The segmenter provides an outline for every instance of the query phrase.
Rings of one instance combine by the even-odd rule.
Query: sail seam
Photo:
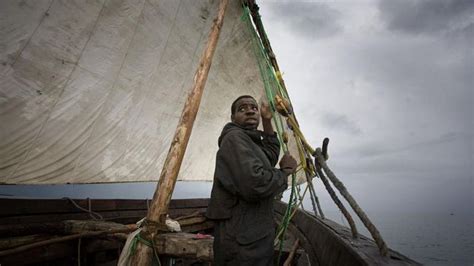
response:
[[[92,29],[90,33],[86,42],[82,48],[80,53],[74,65],[75,65],[68,75],[65,83],[61,91],[50,108],[46,117],[40,128],[34,137],[29,148],[27,150],[23,159],[20,161],[18,163],[7,179],[7,180],[11,181],[12,177],[13,179],[18,169],[28,158],[31,152],[36,141],[43,131],[51,116],[52,112],[62,96],[64,92],[66,87],[70,84],[72,75],[75,71],[78,65],[80,59],[91,38],[95,28],[105,6],[105,0],[104,2],[94,24],[93,31]]]
[[[160,65],[161,67],[162,60],[165,54],[165,52],[168,47],[170,37],[176,24],[176,20],[180,10],[182,1],[180,0],[178,6],[174,15],[173,22],[170,28],[169,29],[164,46],[157,61],[157,63],[153,71],[152,72],[152,76],[154,75],[159,68]],[[128,154],[140,149],[140,142],[133,145],[131,144],[127,147],[125,152],[105,169],[103,170],[106,170],[110,168],[118,162],[124,160],[124,159]],[[143,103],[140,107],[139,116],[143,113],[143,105],[144,107]],[[137,164],[137,166],[129,172],[134,174],[134,170],[138,168],[141,164]],[[138,121],[137,120],[133,127],[134,129],[138,123]],[[145,142],[145,138],[141,138],[141,141]],[[99,173],[96,173],[92,178],[96,177]],[[149,0],[146,0],[145,2],[145,3]],[[159,8],[159,6],[155,9]],[[140,15],[143,15],[143,11],[142,14]],[[132,147],[129,146],[134,146]]]
[[[31,40],[36,33],[39,28],[43,22],[53,4],[54,0],[51,0],[51,1],[47,9],[43,15],[40,21],[36,27],[33,32],[28,39],[28,40],[25,44],[20,50],[16,56],[14,60],[11,64],[12,68],[14,66],[20,57],[23,52],[29,44]]]
[[[129,51],[132,43],[135,38],[139,23],[139,19],[143,12],[146,0],[143,0],[142,6],[140,10],[140,13],[137,18],[136,24],[134,29],[133,34],[127,46],[127,48],[122,60],[118,71],[116,75],[110,88],[104,97],[104,101],[101,105],[101,107],[99,111],[99,115],[95,119],[91,126],[91,132],[87,138],[84,149],[82,151],[78,156],[80,159],[84,153],[90,145],[92,132],[94,132],[98,119],[103,112],[104,106],[110,94],[114,89],[117,83],[118,78],[122,71],[125,62],[128,56]],[[77,172],[78,165],[80,161],[79,158],[75,163],[73,170],[72,177],[77,178],[75,175]],[[109,131],[116,127],[120,122],[119,121],[109,129]],[[110,141],[104,149],[113,142],[110,139]],[[95,158],[97,156],[93,156],[89,161]]]

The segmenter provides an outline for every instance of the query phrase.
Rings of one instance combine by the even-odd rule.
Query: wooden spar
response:
[[[286,92],[286,86],[284,81],[281,77],[279,66],[269,40],[265,32],[263,24],[260,17],[258,5],[255,2],[255,0],[248,0],[249,9],[250,9],[253,21],[256,29],[264,47],[268,52],[269,57],[271,65],[272,65],[276,73],[279,73],[278,81],[279,81],[282,87]],[[295,119],[296,121],[296,116]]]
[[[0,250],[2,250],[9,249],[28,244],[35,242],[42,241],[51,237],[39,234],[35,234],[33,235],[22,236],[5,238],[0,239]]]
[[[149,221],[157,222],[159,224],[164,224],[168,208],[180,168],[198,110],[209,71],[212,61],[212,59],[223,23],[225,11],[229,0],[221,0],[219,4],[219,8],[217,16],[214,20],[208,39],[208,43],[200,60],[199,65],[194,77],[194,83],[185,104],[170,148],[163,167],[157,187],[155,191],[151,205],[146,218]],[[137,249],[132,259],[132,265],[150,265],[151,261],[152,249],[138,241]],[[143,229],[142,233],[152,240],[156,236],[157,232],[145,225]]]
[[[283,266],[290,266],[291,264],[297,249],[299,245],[299,239],[296,239],[296,240],[292,247],[289,255],[285,262],[284,262]]]

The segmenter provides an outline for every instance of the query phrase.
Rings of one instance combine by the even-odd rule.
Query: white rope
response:
[[[78,209],[88,213],[93,220],[103,220],[103,218],[99,213],[92,211],[91,202],[90,198],[87,198],[88,204],[88,209],[83,208],[77,204],[74,200],[68,197],[63,197],[63,199],[67,199],[68,200]]]

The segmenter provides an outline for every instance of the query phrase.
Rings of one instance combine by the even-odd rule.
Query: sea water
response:
[[[467,203],[466,212],[453,213],[449,212],[406,212],[398,210],[384,211],[375,211],[365,210],[379,230],[390,248],[395,250],[425,265],[473,265],[474,261],[473,222],[471,203]],[[19,185],[13,186],[0,186],[0,197],[60,198],[64,197],[79,198],[106,198],[151,199],[157,183],[135,183],[133,184],[62,185],[34,186]],[[172,198],[208,198],[213,183],[200,182],[180,182],[176,188]],[[323,209],[327,218],[344,225],[348,226],[343,216],[335,207],[324,204]],[[371,236],[354,214],[353,215],[360,233]],[[308,199],[304,205],[306,210],[312,210],[311,204]],[[288,198],[288,191],[283,199]]]
[[[381,211],[369,213],[370,218],[379,230],[384,239],[389,247],[425,265],[473,265],[474,250],[472,217],[466,213],[418,212],[420,213],[398,212],[386,212]],[[349,226],[342,214],[337,210],[325,211],[326,217],[343,225]],[[359,232],[369,237],[370,234],[359,220],[353,215]]]

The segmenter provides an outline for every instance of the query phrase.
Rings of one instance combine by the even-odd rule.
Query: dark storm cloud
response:
[[[361,130],[357,124],[353,121],[349,119],[346,115],[342,114],[333,113],[327,112],[329,113],[324,113],[321,117],[321,121],[326,127],[337,130],[342,131],[345,133],[352,134],[357,134],[355,135],[361,134]]]
[[[271,19],[283,24],[286,28],[291,30],[291,32],[296,33],[305,38],[321,38],[333,36],[342,30],[342,28],[339,23],[341,16],[340,12],[322,3],[300,2],[278,2],[269,4]]]
[[[389,29],[412,34],[434,33],[457,32],[459,31],[467,33],[472,30],[472,26],[474,22],[474,1],[470,0],[401,0],[397,1],[381,0],[378,5],[380,13],[380,17],[386,22]]]

